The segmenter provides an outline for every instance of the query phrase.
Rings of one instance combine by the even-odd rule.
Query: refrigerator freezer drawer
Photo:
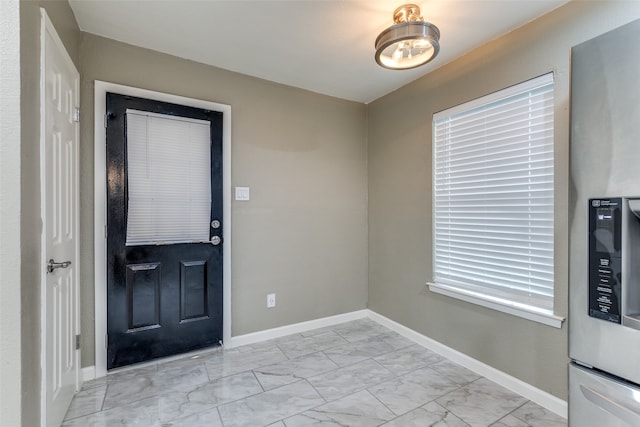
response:
[[[640,426],[640,388],[629,383],[623,382],[595,371],[571,363],[569,370],[569,427],[635,427]]]

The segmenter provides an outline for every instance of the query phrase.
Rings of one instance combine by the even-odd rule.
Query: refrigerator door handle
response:
[[[584,396],[590,401],[606,411],[622,420],[631,426],[636,426],[640,425],[640,403],[636,401],[623,402],[615,400],[611,397],[602,394],[591,388],[584,385],[580,385],[580,388]]]

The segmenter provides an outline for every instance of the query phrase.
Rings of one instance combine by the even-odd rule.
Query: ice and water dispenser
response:
[[[613,198],[594,198],[589,200],[589,240],[588,244],[589,280],[589,316],[616,323],[640,330],[640,198],[615,197]]]

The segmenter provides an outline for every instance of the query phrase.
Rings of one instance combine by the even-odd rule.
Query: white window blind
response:
[[[210,123],[206,121],[127,109],[127,151],[128,205],[126,245],[167,244],[208,241],[211,203]]]
[[[553,74],[548,74],[436,114],[433,121],[434,159],[434,283],[447,286],[469,295],[501,304],[521,306],[553,313],[554,279],[554,122]]]

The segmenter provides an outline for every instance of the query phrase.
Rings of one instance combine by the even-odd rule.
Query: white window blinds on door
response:
[[[126,246],[167,244],[208,241],[211,203],[210,125],[208,121],[165,115],[127,109],[126,125],[127,139],[127,154],[128,204]]]
[[[468,294],[501,303],[521,305],[552,312],[554,289],[554,126],[553,75],[549,74],[434,115],[434,283],[460,290]]]

